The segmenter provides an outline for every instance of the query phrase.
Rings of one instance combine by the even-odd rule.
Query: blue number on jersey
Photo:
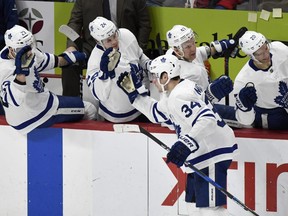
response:
[[[193,108],[197,107],[195,106],[201,107],[199,103],[197,102],[191,102],[190,107],[186,104],[185,104],[181,107],[181,111],[185,113],[185,117],[187,118],[191,116],[193,113]]]
[[[99,72],[95,72],[92,76],[90,75],[88,75],[87,80],[87,84],[89,88],[91,84],[94,83],[95,79],[99,76],[100,71]]]

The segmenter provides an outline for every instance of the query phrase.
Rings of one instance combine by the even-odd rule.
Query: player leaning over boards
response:
[[[201,87],[194,82],[180,78],[180,66],[177,58],[171,54],[158,57],[152,61],[150,72],[156,76],[161,91],[165,93],[159,102],[146,95],[138,94],[144,90],[140,80],[136,76],[137,71],[125,72],[120,75],[117,83],[122,90],[127,94],[133,106],[147,116],[152,122],[156,123],[172,121],[178,136],[177,142],[172,146],[171,150],[167,155],[167,160],[172,162],[179,167],[187,160],[224,188],[226,188],[226,184],[227,170],[230,164],[237,146],[233,130],[213,111],[213,107],[207,99]],[[189,213],[192,216],[228,216],[229,214],[225,206],[227,197],[217,190],[190,169],[187,168],[187,173],[186,200]],[[196,209],[193,203],[196,203]]]
[[[113,22],[102,17],[98,17],[88,25],[91,34],[97,43],[90,55],[88,62],[86,77],[87,83],[90,90],[95,99],[99,101],[99,115],[108,121],[117,123],[121,122],[138,121],[147,121],[146,117],[142,119],[143,115],[131,105],[127,97],[117,86],[116,82],[120,74],[125,71],[130,71],[130,64],[136,67],[140,66],[146,69],[146,66],[150,60],[143,52],[138,43],[135,36],[128,29],[122,28],[118,29]],[[139,70],[137,74],[141,77],[144,77],[143,70]]]
[[[208,60],[211,56],[223,56],[225,51],[228,49],[233,49],[236,45],[233,39],[228,40],[224,39],[219,41],[213,41],[210,46],[205,45],[205,46],[196,47],[196,40],[195,35],[192,29],[182,25],[176,25],[167,32],[166,36],[168,43],[171,48],[167,52],[167,54],[174,54],[179,60],[181,66],[180,73],[180,77],[186,79],[192,80],[202,87],[206,91],[206,95],[213,104],[220,101],[224,97],[230,95],[228,94],[232,92],[233,88],[232,80],[227,76],[223,75],[218,78],[211,83],[210,82],[207,71],[205,66],[204,61]]]
[[[288,129],[288,85],[288,47],[279,41],[269,42],[267,40],[263,34],[253,31],[248,31],[239,39],[239,45],[243,52],[251,58],[243,67],[235,78],[234,87],[234,93],[236,101],[236,117],[239,122],[245,125],[251,125],[257,128],[280,129]]]
[[[96,112],[96,108],[91,104],[87,102],[83,102],[79,97],[67,97],[57,96],[44,87],[39,74],[40,72],[49,70],[55,67],[68,65],[85,59],[85,55],[77,51],[73,52],[65,52],[58,56],[48,53],[43,53],[37,49],[34,37],[31,32],[16,24],[14,27],[6,31],[4,36],[6,46],[0,54],[0,65],[1,71],[0,75],[1,97],[1,101],[5,110],[5,116],[8,124],[21,133],[25,134],[36,128],[47,127],[59,122],[68,122],[80,120],[83,118],[88,119],[94,119]]]

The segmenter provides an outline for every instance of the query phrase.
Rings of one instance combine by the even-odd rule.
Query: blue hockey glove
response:
[[[130,64],[131,69],[130,73],[128,72],[121,73],[117,81],[117,85],[127,94],[131,103],[133,103],[136,98],[139,94],[144,95],[148,94],[148,90],[142,85],[142,68],[137,66],[133,64]]]
[[[26,76],[28,76],[30,72],[30,69],[34,63],[35,59],[35,54],[31,52],[32,53],[28,53],[31,51],[31,46],[25,46],[18,52],[17,53],[15,59],[15,64],[16,68],[14,72],[14,76],[16,74],[23,74]]]
[[[85,53],[84,52],[74,51],[70,52],[66,51],[59,55],[59,56],[63,57],[67,62],[69,65],[80,61],[84,61],[86,58],[87,57]]]
[[[233,90],[233,85],[232,81],[228,76],[225,75],[221,76],[212,82],[208,87],[206,91],[206,95],[208,99],[211,103],[214,103],[219,101],[224,97],[229,95]]]
[[[275,103],[286,109],[288,109],[288,88],[286,82],[282,81],[280,81],[279,84],[279,93],[282,94],[278,96],[274,99]]]
[[[257,100],[257,97],[256,90],[253,83],[247,83],[245,87],[241,89],[238,95],[235,95],[236,103],[237,108],[244,112],[250,111],[255,104]]]
[[[214,41],[210,43],[210,46],[215,48],[216,53],[212,56],[213,58],[223,56],[225,51],[228,49],[234,49],[237,45],[233,39],[228,40],[224,39],[220,41]]]
[[[199,149],[199,146],[197,142],[191,137],[187,135],[183,136],[180,136],[178,140],[172,147],[167,155],[167,163],[171,162],[178,166],[176,167],[181,167],[184,163],[189,155]]]
[[[117,67],[120,60],[121,55],[120,52],[119,52],[111,47],[104,51],[104,53],[101,58],[100,65],[100,69],[103,73],[102,76],[99,77],[99,79],[105,80],[109,78],[109,76],[112,80],[115,76],[115,68]]]

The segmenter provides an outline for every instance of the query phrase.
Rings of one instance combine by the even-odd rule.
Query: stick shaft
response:
[[[82,39],[76,31],[67,25],[62,25],[61,27],[60,25],[59,31],[76,44],[77,47],[80,52],[83,52],[83,43]],[[83,69],[84,65],[82,61],[80,62],[78,62],[81,69],[80,78],[79,77],[80,92],[80,96],[82,99],[83,95]]]
[[[239,205],[245,210],[251,212],[253,215],[258,216],[259,216],[256,212],[251,209],[230,193],[214,181],[206,175],[200,170],[190,163],[186,161],[185,164],[187,166],[192,169],[192,170],[206,181],[210,183],[217,189],[235,202]],[[150,138],[163,148],[168,151],[170,151],[170,148],[165,144],[149,132],[143,128],[139,126],[140,132]]]

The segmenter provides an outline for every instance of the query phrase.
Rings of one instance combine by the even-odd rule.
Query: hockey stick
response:
[[[162,47],[161,42],[160,34],[159,32],[156,36],[156,44],[158,48],[159,55],[164,55],[164,51]]]
[[[211,184],[217,189],[225,195],[231,199],[239,205],[245,210],[251,212],[254,216],[259,216],[256,212],[251,209],[230,193],[206,175],[200,170],[190,163],[186,161],[184,164],[190,168],[198,175],[204,179],[206,181]],[[113,127],[114,131],[119,133],[128,132],[139,132],[145,135],[151,139],[159,145],[164,149],[170,152],[170,148],[164,143],[150,133],[139,125],[131,124],[114,124]]]
[[[72,28],[67,25],[61,25],[59,28],[59,32],[63,34],[68,38],[75,43],[78,48],[78,49],[81,53],[83,50],[83,43],[82,39],[77,32],[72,29]],[[81,69],[80,78],[80,96],[82,99],[83,95],[83,62],[79,62],[79,65]]]
[[[229,76],[229,59],[230,57],[235,58],[237,55],[239,51],[238,45],[239,41],[239,40],[244,34],[248,29],[245,27],[241,27],[236,33],[232,39],[235,41],[235,47],[229,49],[225,51],[224,56],[224,67],[225,75],[228,76]],[[229,105],[229,96],[228,94],[225,98],[225,105]]]

